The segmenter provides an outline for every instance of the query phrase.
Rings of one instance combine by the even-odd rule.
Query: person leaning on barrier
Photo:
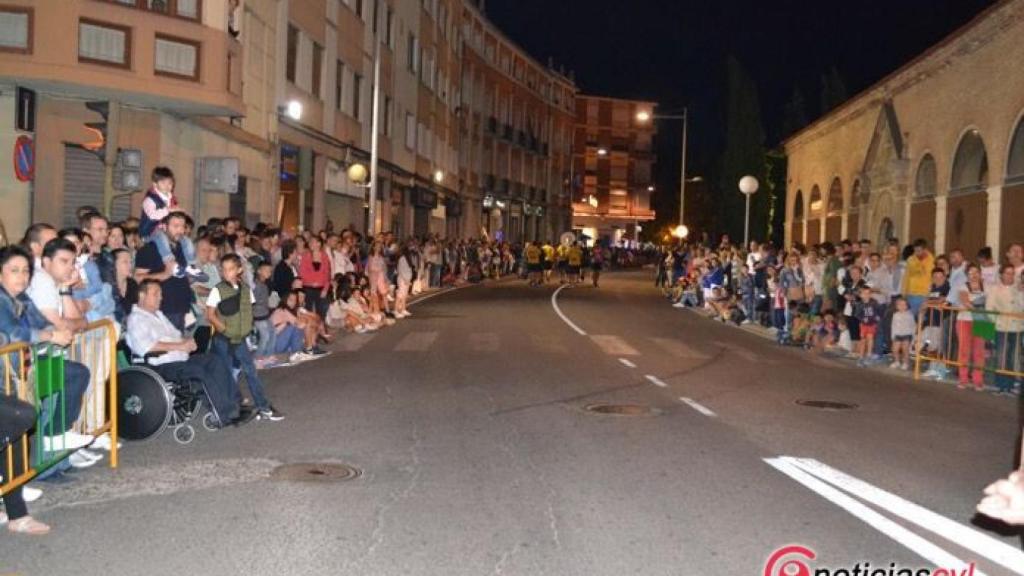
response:
[[[53,326],[38,309],[26,292],[32,273],[32,256],[21,247],[12,246],[0,249],[0,347],[15,343],[37,344],[48,343],[64,348],[72,342],[73,334],[70,329]],[[42,426],[52,435],[41,438],[45,451],[80,449],[94,441],[92,436],[78,434],[69,430],[80,413],[82,399],[89,382],[89,370],[84,365],[71,361],[65,361],[64,394],[43,405]],[[76,454],[76,464],[80,465],[87,460],[93,462],[99,459],[99,455],[88,453]],[[18,365],[18,358],[13,356],[9,358],[12,369]],[[67,465],[63,463],[53,468],[59,470]],[[61,419],[64,423],[63,427],[56,425]],[[43,259],[50,260],[55,251],[51,250],[51,256]]]
[[[162,287],[156,279],[145,279],[139,289],[139,301],[127,319],[126,340],[134,355],[145,356],[156,353],[160,354],[146,359],[147,364],[168,381],[179,382],[186,380],[202,383],[207,395],[214,407],[221,427],[243,421],[238,402],[233,391],[236,386],[229,369],[219,356],[207,353],[192,354],[197,350],[196,342],[190,338],[185,338],[161,311]]]

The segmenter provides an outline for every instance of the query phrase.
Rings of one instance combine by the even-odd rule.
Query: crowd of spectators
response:
[[[913,355],[934,359],[923,375],[940,380],[953,376],[961,389],[984,390],[988,384],[997,395],[1019,393],[1024,324],[1024,246],[1018,243],[1007,246],[1000,263],[990,247],[982,248],[971,260],[958,248],[936,256],[922,238],[904,247],[894,238],[882,246],[874,246],[870,240],[829,242],[809,247],[797,244],[787,251],[766,243],[753,242],[745,249],[724,237],[718,246],[684,243],[663,249],[658,261],[656,283],[675,307],[700,309],[723,322],[764,327],[780,345],[801,346],[814,352],[851,356],[861,366],[885,364],[894,370],[910,370]]]

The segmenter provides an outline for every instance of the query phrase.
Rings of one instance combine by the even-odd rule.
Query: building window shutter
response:
[[[27,12],[2,10],[0,13],[0,49],[8,49],[20,51],[28,51],[30,48],[29,42],[30,32],[30,14]]]
[[[176,41],[165,38],[157,37],[156,41],[155,68],[156,72],[191,78],[198,78],[198,47],[194,44]]]
[[[79,55],[80,59],[110,63],[118,65],[128,65],[127,49],[128,43],[128,34],[126,30],[81,21],[79,28]]]

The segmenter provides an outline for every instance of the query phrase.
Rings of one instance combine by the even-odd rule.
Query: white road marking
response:
[[[606,354],[616,356],[636,356],[640,353],[620,337],[612,335],[591,335],[590,337],[594,343],[602,349]]]
[[[920,536],[914,533],[846,494],[801,469],[785,457],[764,459],[765,462],[830,502],[838,506],[935,565],[948,570],[954,568],[958,571],[969,569],[969,564]],[[985,576],[982,571],[975,569],[974,574],[978,576]]]
[[[358,351],[362,348],[378,334],[376,333],[355,334],[346,335],[338,340],[338,342],[335,347],[336,351],[349,352],[353,352]]]
[[[1024,573],[1024,552],[1003,542],[997,540],[973,528],[966,526],[905,499],[812,459],[788,458],[790,463],[826,482],[878,507],[884,509],[980,555],[1016,573]]]
[[[581,336],[587,336],[587,333],[569,319],[561,310],[557,302],[557,298],[560,292],[569,285],[562,285],[553,292],[551,299],[552,306],[557,315],[571,328]]]
[[[657,377],[653,375],[648,374],[644,377],[653,384],[662,388],[666,388],[668,385]]]
[[[471,333],[469,336],[470,346],[473,351],[478,352],[494,352],[498,351],[500,347],[498,333]]]
[[[680,397],[679,400],[688,405],[695,410],[704,415],[713,418],[717,416],[716,413],[699,403],[689,398],[685,397]]]
[[[666,352],[674,357],[701,360],[708,359],[710,356],[697,350],[681,341],[673,338],[665,338],[651,337],[650,340]]]
[[[439,332],[433,331],[428,332],[412,332],[408,334],[397,343],[394,349],[396,351],[405,351],[422,352],[428,350],[436,340]]]
[[[629,368],[636,368],[636,364],[629,360],[625,358],[618,358],[619,362],[623,364],[625,366]]]

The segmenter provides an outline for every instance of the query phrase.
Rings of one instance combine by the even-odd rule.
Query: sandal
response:
[[[8,530],[13,533],[36,536],[48,534],[51,530],[49,526],[36,520],[30,516],[25,516],[8,523]]]

